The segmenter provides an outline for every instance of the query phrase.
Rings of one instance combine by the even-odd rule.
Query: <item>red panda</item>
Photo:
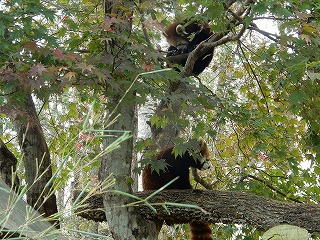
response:
[[[210,230],[209,224],[193,222],[189,224],[190,228],[190,232],[191,238],[193,240],[213,240],[212,233],[211,228]]]
[[[209,38],[212,34],[208,24],[206,23],[201,24],[196,21],[190,21],[186,20],[182,22],[175,21],[168,26],[164,31],[164,35],[166,39],[170,46],[168,49],[167,57],[174,56],[182,54],[189,53],[195,49],[201,42]],[[198,57],[194,65],[193,70],[193,75],[199,75],[210,63],[213,57],[214,48],[211,49],[203,55]],[[187,59],[186,59],[181,62],[173,62],[184,66]]]
[[[142,184],[144,190],[156,190],[160,188],[166,184],[170,181],[179,176],[177,180],[167,187],[167,189],[192,189],[189,178],[189,168],[192,167],[196,168],[200,170],[209,169],[211,165],[206,161],[210,160],[210,152],[206,143],[202,139],[198,141],[199,149],[195,149],[185,152],[181,157],[180,155],[175,158],[173,151],[173,147],[160,151],[157,157],[158,160],[163,159],[167,164],[167,168],[164,170],[160,170],[158,174],[156,171],[152,171],[151,166],[147,165],[143,170],[142,175]],[[190,230],[191,236],[193,240],[212,240],[212,233],[209,224],[204,223],[192,222],[190,225]]]

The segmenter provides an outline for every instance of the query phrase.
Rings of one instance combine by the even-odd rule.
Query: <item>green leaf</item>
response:
[[[289,97],[291,104],[302,104],[304,101],[306,97],[306,93],[305,93],[301,91],[293,91],[290,95]]]
[[[68,108],[69,112],[68,110],[68,115],[71,119],[72,118],[76,119],[78,116],[77,104],[73,103],[69,104]]]
[[[270,229],[263,234],[262,239],[263,240],[270,240],[268,239],[277,240],[298,240],[296,239],[303,240],[307,240],[309,239],[309,235],[307,230],[296,226],[284,224],[285,225],[279,225]]]
[[[164,171],[167,168],[168,164],[164,159],[155,159],[157,160],[153,160],[150,162],[152,171],[156,171],[159,175],[160,173],[160,171]]]

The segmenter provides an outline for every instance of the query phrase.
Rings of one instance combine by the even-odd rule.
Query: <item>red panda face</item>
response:
[[[211,168],[210,159],[207,158],[201,155],[201,153],[195,153],[191,154],[191,155],[193,159],[191,165],[191,167],[198,168],[196,169],[203,170],[209,169]]]
[[[197,34],[202,33],[201,35],[205,35],[199,40],[200,41],[196,40],[196,44],[197,44],[206,38],[210,36],[210,29],[209,29],[207,24],[203,25],[200,25],[196,22],[188,22],[187,20],[184,22],[175,21],[167,27],[164,31],[164,35],[166,38],[168,43],[172,46],[177,47],[180,45],[187,45],[194,41],[193,40],[193,39]]]
[[[188,45],[189,43],[188,35],[185,34],[183,27],[180,22],[176,21],[175,21],[166,28],[164,32],[164,36],[166,37],[168,43],[172,46],[177,47],[181,45]]]
[[[200,170],[206,170],[211,168],[211,164],[208,162],[206,158],[202,158],[201,162],[202,160],[202,166]]]
[[[210,168],[211,167],[210,160],[211,160],[210,156],[210,152],[206,143],[203,139],[200,139],[199,142],[199,147],[200,151],[201,159],[199,160],[202,165],[201,169],[199,170],[205,170]]]
[[[210,163],[211,159],[210,156],[210,152],[207,145],[202,138],[198,142],[198,148],[191,151],[189,153],[192,158],[191,165],[189,166],[196,168],[200,170],[205,170],[211,168],[211,164]]]

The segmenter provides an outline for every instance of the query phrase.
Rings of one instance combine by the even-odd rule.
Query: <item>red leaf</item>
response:
[[[23,47],[32,51],[36,51],[38,48],[36,43],[34,42],[27,42],[23,44]]]
[[[65,55],[63,54],[62,50],[61,50],[57,48],[57,50],[56,48],[53,52],[53,55],[55,55],[55,57],[61,60],[64,60],[65,59]]]

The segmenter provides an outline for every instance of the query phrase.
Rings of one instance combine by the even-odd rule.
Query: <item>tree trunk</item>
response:
[[[123,207],[132,200],[120,194],[106,193],[103,197],[104,208],[110,230],[114,239],[118,240],[123,239],[156,239],[160,229],[161,225],[157,224],[152,221],[146,221],[140,215],[135,213],[133,207]],[[132,169],[134,165],[133,146],[134,137],[119,144],[121,148],[114,150],[103,158],[99,170],[99,179],[102,181],[111,175],[115,181],[113,189],[127,193],[132,193],[132,182],[138,180],[133,178]],[[136,115],[135,92],[128,89],[116,89],[113,88],[106,91],[113,91],[113,96],[108,99],[108,107],[114,107],[113,114],[110,118],[119,116],[116,122],[111,125],[107,130],[124,131],[128,131],[135,136],[137,126]],[[132,44],[125,39],[117,38],[107,42],[106,49],[109,55],[113,57],[114,65],[120,67],[112,69],[113,80],[120,84],[132,79],[135,73],[130,69],[131,74],[129,78],[126,74],[126,64],[133,65],[128,58],[129,53],[124,46]],[[135,6],[133,1],[104,1],[105,18],[109,19],[112,17],[117,19],[120,24],[114,23],[112,26],[113,30],[123,36],[129,36],[132,30],[132,18],[127,16],[133,13],[123,11],[126,9],[133,9]],[[115,139],[106,138],[104,145],[106,149]]]
[[[16,173],[16,170],[17,160],[13,153],[5,146],[4,142],[0,139],[0,176],[7,185],[16,191],[17,191],[18,187],[19,187],[20,183],[19,179]]]
[[[14,104],[19,110],[19,114],[14,122],[18,135],[19,142],[23,156],[23,161],[25,169],[26,181],[28,185],[27,198],[27,202],[41,213],[48,217],[49,217],[57,213],[57,208],[56,197],[53,191],[52,167],[51,164],[50,154],[44,137],[42,128],[36,112],[35,106],[30,93],[25,93],[26,95],[23,104],[15,103]]]
[[[103,195],[103,201],[105,209],[106,218],[108,222],[113,238],[117,240],[124,239],[156,239],[160,229],[162,226],[151,221],[147,221],[139,215],[137,215],[133,208],[123,207],[132,200],[120,194],[108,193]],[[131,170],[133,155],[133,138],[120,143],[120,148],[112,151],[112,152],[105,156],[101,163],[99,174],[100,181],[102,181],[111,175],[116,180],[113,188],[119,191],[130,193],[132,193],[131,182],[132,184]],[[136,115],[135,106],[127,102],[121,103],[118,107],[115,115],[121,114],[116,122],[107,130],[113,130],[117,131],[121,130],[126,131],[135,132],[136,122]],[[107,138],[105,141],[105,147],[109,146],[115,139]],[[118,103],[120,99],[114,98],[114,103]],[[132,99],[134,94],[133,94],[128,98]]]

